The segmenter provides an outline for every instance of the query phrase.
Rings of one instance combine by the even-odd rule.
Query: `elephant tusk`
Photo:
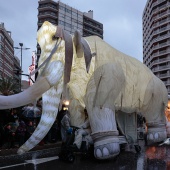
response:
[[[63,78],[58,85],[57,88],[53,87],[45,93],[43,95],[43,112],[39,123],[37,127],[32,135],[19,149],[17,153],[20,154],[22,154],[30,150],[36,146],[46,135],[52,126],[54,122],[56,119],[58,111],[58,107],[60,102],[61,95],[63,88]]]
[[[55,62],[51,62],[47,68],[46,71],[47,75],[51,75],[46,77],[51,86],[54,86],[44,93],[42,97],[43,101],[43,109],[41,119],[37,127],[32,135],[19,149],[17,153],[20,154],[22,154],[28,151],[34,147],[43,139],[50,129],[56,119],[57,114],[58,112],[58,108],[60,101],[61,96],[63,89],[63,77],[62,77],[64,69],[62,62],[59,61]]]
[[[40,97],[44,92],[51,88],[51,86],[46,77],[40,77],[33,85],[24,91],[20,93],[14,95],[6,96],[0,96],[0,109],[7,109],[19,107],[27,104],[30,103],[34,102],[36,98]]]

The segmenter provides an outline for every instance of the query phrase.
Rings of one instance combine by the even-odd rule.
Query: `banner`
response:
[[[35,70],[36,62],[37,58],[35,52],[33,52],[32,55],[32,64],[30,65],[28,70],[29,74],[29,75]],[[34,81],[35,83],[35,75],[31,75],[33,76],[30,76],[29,80],[29,84],[30,86],[33,85]]]

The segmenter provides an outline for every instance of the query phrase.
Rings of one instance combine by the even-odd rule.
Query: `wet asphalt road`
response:
[[[74,163],[70,163],[61,161],[62,160],[57,159],[50,161],[46,161],[48,162],[34,164],[34,161],[32,161],[32,163],[19,164],[15,166],[5,167],[1,168],[5,170],[7,169],[10,170],[112,170],[116,169],[123,170],[136,170],[137,168],[137,160],[138,156],[135,154],[131,152],[125,152],[118,156],[117,159],[111,160],[100,161],[93,158],[82,158],[81,155],[76,155],[76,159],[75,159]]]
[[[70,163],[64,162],[58,159],[57,155],[44,159],[35,160],[31,162],[27,161],[27,162],[16,165],[1,167],[0,168],[0,169],[9,170],[170,170],[170,146],[151,146],[146,148],[139,154],[132,151],[122,151],[119,156],[115,159],[114,160],[110,160],[100,161],[93,158],[84,158],[83,159],[81,155],[76,155],[76,159],[75,159],[74,163]]]

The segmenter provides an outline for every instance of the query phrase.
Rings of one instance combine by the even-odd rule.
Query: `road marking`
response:
[[[21,163],[22,164],[9,165],[11,166],[0,167],[0,169],[4,169],[13,167],[18,166],[25,165],[29,163]]]
[[[47,162],[58,159],[60,158],[57,156],[54,157],[44,158],[39,159],[27,160],[25,161],[26,163],[39,164],[46,162]]]
[[[4,169],[13,167],[20,166],[32,163],[33,164],[35,165],[36,163],[36,165],[47,162],[54,160],[56,160],[60,158],[57,156],[54,157],[44,158],[30,160],[26,160],[25,163],[16,164],[8,166],[2,167],[0,167],[0,169]]]

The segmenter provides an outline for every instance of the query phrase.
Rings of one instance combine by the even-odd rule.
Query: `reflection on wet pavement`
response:
[[[165,145],[163,146],[151,146],[146,148],[146,158],[147,170],[170,170],[170,146]]]

